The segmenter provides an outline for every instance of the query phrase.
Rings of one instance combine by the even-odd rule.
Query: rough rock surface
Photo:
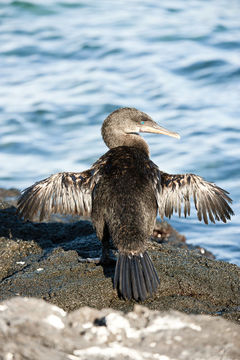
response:
[[[83,306],[90,306],[98,309],[109,307],[120,310],[129,311],[133,309],[134,301],[126,301],[119,299],[112,285],[114,266],[101,266],[91,262],[82,262],[83,259],[99,257],[101,250],[101,246],[89,221],[80,221],[66,224],[58,222],[46,223],[38,223],[24,222],[16,216],[16,209],[7,203],[0,202],[0,301],[19,295],[24,296],[41,298],[59,306],[65,310],[70,311],[77,309]],[[151,309],[162,310],[173,309],[196,314],[209,314],[222,316],[239,322],[240,316],[240,267],[220,261],[212,260],[212,256],[203,249],[187,245],[184,236],[180,235],[167,224],[163,222],[155,229],[153,241],[149,241],[149,251],[160,278],[160,285],[155,296],[145,301],[144,305]]]
[[[38,299],[19,297],[0,303],[0,360],[44,360],[48,359],[55,360],[83,360],[87,359],[102,360],[185,360],[240,360],[240,329],[238,325],[223,319],[202,315],[188,315],[175,311],[166,312],[152,311],[145,307],[139,305],[135,306],[133,311],[127,314],[109,309],[98,310],[85,307],[68,314],[58,307]]]

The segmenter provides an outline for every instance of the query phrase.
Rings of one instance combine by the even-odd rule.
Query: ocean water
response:
[[[128,0],[110,1],[84,0],[32,0],[20,1],[1,0],[0,5],[0,187],[22,189],[43,178],[60,171],[83,171],[107,150],[100,136],[101,123],[109,113],[119,107],[128,106],[137,108],[148,113],[163,126],[181,134],[181,140],[155,135],[145,135],[150,146],[152,160],[163,170],[170,173],[196,173],[228,190],[233,200],[233,208],[236,215],[229,224],[205,225],[197,221],[195,211],[189,219],[172,218],[171,223],[177,230],[185,234],[189,242],[205,247],[214,253],[218,258],[240,265],[240,160],[240,5],[238,0],[192,0],[186,1]]]

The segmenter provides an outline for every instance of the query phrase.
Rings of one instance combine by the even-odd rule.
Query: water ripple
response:
[[[202,226],[193,217],[188,221],[174,219],[173,224],[181,231],[185,232],[189,239],[213,250],[220,258],[240,263],[239,240],[240,218],[239,214],[240,134],[239,86],[240,68],[239,56],[240,40],[239,2],[234,0],[230,4],[226,0],[206,2],[195,0],[185,2],[173,1],[135,0],[131,1],[121,0],[117,2],[89,0],[50,0],[46,1],[38,0],[19,1],[3,0],[0,5],[0,79],[0,148],[1,186],[23,188],[52,173],[65,170],[84,170],[107,149],[100,138],[100,126],[105,116],[120,106],[133,106],[147,112],[163,125],[181,133],[181,141],[148,135],[144,136],[150,145],[153,160],[164,170],[170,172],[195,172],[229,190],[233,198],[236,215],[231,223],[226,226]]]

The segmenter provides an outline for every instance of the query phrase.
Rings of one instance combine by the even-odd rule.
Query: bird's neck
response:
[[[115,129],[111,129],[111,131],[107,131],[103,127],[102,132],[102,136],[105,143],[108,147],[110,149],[121,146],[125,146],[134,147],[139,149],[144,152],[149,156],[150,154],[148,145],[145,141],[139,134],[131,133],[127,134],[122,131],[115,131]]]

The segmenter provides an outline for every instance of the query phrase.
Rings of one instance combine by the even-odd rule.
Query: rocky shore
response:
[[[215,260],[213,255],[201,248],[188,245],[184,236],[179,234],[167,222],[157,224],[149,244],[149,252],[160,278],[160,285],[154,297],[146,300],[143,304],[147,309],[139,307],[134,308],[136,302],[121,300],[113,289],[112,283],[115,264],[104,267],[89,260],[100,256],[101,247],[90,221],[74,219],[69,222],[57,217],[48,223],[24,222],[16,216],[15,200],[18,190],[0,190],[0,257],[0,301],[4,301],[0,306],[0,314],[4,319],[0,318],[0,328],[6,331],[0,340],[4,344],[4,339],[10,338],[14,332],[4,325],[9,314],[19,307],[18,316],[24,324],[27,318],[43,323],[41,317],[46,317],[51,305],[39,300],[24,300],[20,297],[32,297],[42,299],[61,308],[58,312],[78,310],[66,316],[71,325],[71,330],[66,330],[65,323],[60,337],[64,337],[65,331],[73,336],[75,325],[78,334],[83,333],[103,331],[105,339],[113,339],[105,319],[106,314],[123,318],[123,322],[128,321],[139,312],[140,316],[134,326],[130,324],[129,332],[136,334],[144,333],[144,327],[152,327],[150,318],[168,319],[166,327],[174,333],[176,337],[181,337],[183,327],[186,336],[201,338],[202,346],[208,341],[207,333],[195,330],[189,326],[182,325],[176,330],[176,324],[189,323],[201,327],[202,318],[206,326],[219,342],[224,355],[221,359],[238,359],[240,352],[233,356],[226,349],[231,340],[234,351],[240,351],[240,341],[234,342],[236,338],[226,335],[221,326],[226,327],[230,333],[239,336],[240,308],[240,268],[235,265]],[[53,353],[49,353],[47,358],[55,359],[85,359],[87,355],[79,351],[59,350],[55,343]],[[131,341],[125,333],[126,342],[124,347],[130,347],[135,351],[139,351],[139,339],[134,335]],[[91,320],[85,320],[91,330],[84,328],[81,322],[84,315],[84,305],[94,309],[87,309]],[[146,354],[156,353],[158,348],[147,343]],[[42,312],[37,320],[30,312],[39,307]],[[185,314],[200,314],[213,315],[216,317],[194,317]],[[160,360],[175,359],[172,351],[168,357],[153,357]],[[181,359],[204,359],[203,354],[198,357],[182,356]],[[139,359],[137,356],[112,357],[118,359]],[[151,337],[151,343],[159,343],[158,334]],[[214,332],[219,326],[224,334],[217,336]],[[113,309],[126,312],[135,311],[126,315],[116,313]],[[162,336],[174,336],[163,328]],[[19,359],[45,359],[41,357],[19,357]],[[81,344],[72,345],[71,349],[83,348]],[[197,344],[189,340],[188,344],[192,349]],[[60,356],[61,352],[71,354],[72,357]],[[120,331],[121,334],[129,330],[117,329],[114,336]],[[182,347],[186,346],[187,337],[181,341]],[[237,324],[224,321],[221,317],[232,320]],[[114,344],[117,355],[118,342],[111,340]],[[177,322],[171,330],[173,318]],[[174,345],[178,350],[178,340],[174,341]],[[91,358],[102,359],[100,351],[99,356]],[[4,357],[0,359],[16,359],[12,357]],[[210,359],[219,359],[219,357],[204,357]],[[159,311],[170,311],[164,315]],[[155,320],[162,324],[166,320]],[[150,309],[158,311],[157,313],[149,311]],[[64,340],[55,340],[62,344]],[[109,340],[100,346],[106,346]],[[49,343],[54,344],[52,337]],[[171,312],[177,310],[184,313]],[[104,308],[112,309],[98,311]],[[26,339],[31,335],[26,334]],[[151,357],[146,355],[146,360]],[[78,320],[74,321],[74,315]]]

